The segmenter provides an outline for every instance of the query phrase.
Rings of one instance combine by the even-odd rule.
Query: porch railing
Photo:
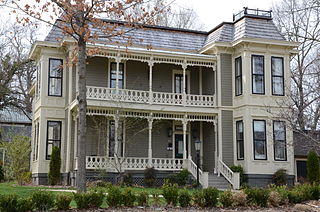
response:
[[[214,99],[215,99],[214,95],[204,95],[186,94],[185,99],[183,94],[175,93],[157,92],[151,91],[153,92],[139,90],[119,89],[117,93],[116,88],[97,87],[91,86],[87,86],[87,99],[102,100],[106,100],[118,102],[118,101],[123,102],[145,103],[150,104],[169,105],[182,106],[205,107],[214,107],[215,105]]]
[[[233,172],[220,158],[218,161],[218,175],[222,174],[225,178],[233,187],[233,189],[239,189],[240,187],[240,174],[236,172]]]
[[[153,167],[156,169],[166,171],[171,171],[169,170],[177,171],[182,169],[184,164],[184,159],[160,158],[153,158],[150,160],[149,158],[131,157],[119,158],[100,156],[86,156],[86,169],[103,169],[112,172],[121,172],[127,170],[143,170],[149,167]]]

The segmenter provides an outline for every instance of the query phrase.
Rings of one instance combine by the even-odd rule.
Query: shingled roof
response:
[[[145,25],[141,28],[134,29],[128,32],[127,35],[132,37],[133,44],[140,46],[152,46],[153,48],[166,49],[171,49],[190,52],[197,52],[209,43],[218,42],[232,42],[242,38],[258,38],[284,41],[285,39],[277,29],[271,18],[258,17],[245,14],[244,16],[233,22],[224,22],[208,32],[199,31],[157,26],[147,26]],[[53,27],[44,41],[56,42],[64,36],[60,29]],[[126,41],[118,37],[112,38],[112,42],[124,43]],[[119,30],[127,31],[129,29],[121,24],[121,22],[116,22],[120,24]],[[111,42],[108,39],[99,38],[99,41]],[[101,34],[100,30],[96,30],[97,34]]]
[[[320,145],[319,147],[320,141],[320,131],[306,131],[303,133],[294,131],[293,135],[294,149],[294,155],[297,157],[307,157],[309,151],[313,151],[317,152],[318,155],[320,155]]]

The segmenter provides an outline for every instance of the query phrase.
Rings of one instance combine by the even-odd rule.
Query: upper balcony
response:
[[[201,107],[201,112],[212,113],[212,108],[216,108],[215,81],[215,72],[212,68],[197,66],[196,65],[184,67],[180,65],[161,63],[152,64],[144,62],[131,60],[116,62],[112,59],[101,57],[95,57],[88,60],[87,71],[87,103],[89,107],[115,107],[152,110],[175,111],[177,112],[182,111],[186,112],[191,111],[198,112]]]

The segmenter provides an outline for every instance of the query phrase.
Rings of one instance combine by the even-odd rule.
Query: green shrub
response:
[[[289,192],[286,186],[277,186],[273,185],[269,188],[270,192],[270,196],[272,191],[273,193],[273,191],[278,193],[280,198],[279,206],[280,205],[287,204],[289,202],[288,198],[288,194]],[[274,201],[276,205],[276,194],[272,194],[272,197],[269,196],[270,203],[272,204],[272,201]],[[270,197],[271,199],[270,201]]]
[[[87,209],[91,208],[89,206],[89,199],[87,197],[86,193],[73,193],[73,198],[76,203],[78,209]]]
[[[31,184],[32,180],[32,173],[30,172],[24,172],[21,176],[21,180],[22,184]]]
[[[134,203],[136,199],[136,197],[131,188],[126,188],[123,193],[122,196],[123,205],[129,207],[133,207],[134,205]]]
[[[234,172],[238,172],[240,175],[240,185],[241,185],[246,182],[244,174],[244,170],[242,166],[240,165],[234,165],[229,168]]]
[[[203,189],[204,205],[204,206],[209,207],[213,207],[217,205],[218,201],[219,194],[219,190],[218,189],[213,187],[208,187],[210,188]]]
[[[112,184],[112,183],[104,181],[98,180],[100,181],[96,181],[95,184],[96,187],[103,187],[107,188],[113,185]]]
[[[187,183],[189,178],[189,174],[190,174],[188,170],[187,169],[183,169],[178,173],[176,175],[176,183],[180,186],[185,186]]]
[[[68,210],[70,206],[70,202],[72,201],[72,197],[67,195],[65,195],[59,194],[61,195],[57,195],[55,199],[55,205],[58,210]]]
[[[181,207],[188,207],[190,204],[191,200],[191,196],[187,190],[182,190],[181,192],[180,190],[179,197],[179,203]]]
[[[99,192],[90,192],[86,193],[87,197],[89,201],[89,207],[92,208],[99,208],[102,204],[104,199],[104,195],[101,191]]]
[[[313,200],[319,200],[320,196],[320,187],[318,185],[314,184],[313,186],[312,184],[309,190],[310,196],[312,201]]]
[[[159,194],[157,192],[153,192],[152,195],[153,205],[155,206],[159,206],[161,202],[161,200]]]
[[[287,183],[287,171],[284,169],[280,169],[278,170],[273,174],[272,179],[273,183],[277,186],[279,186],[286,185]]]
[[[0,211],[3,212],[18,212],[17,207],[18,199],[17,195],[1,195],[0,198]]]
[[[280,194],[276,191],[271,191],[269,194],[268,201],[270,204],[271,205],[277,207],[280,205],[281,205],[282,200]]]
[[[246,189],[245,191],[247,195],[248,201],[253,205],[257,205],[262,207],[266,207],[268,202],[269,195],[269,191],[267,189],[253,188],[251,189]]]
[[[136,197],[138,205],[139,206],[147,206],[148,204],[148,193],[146,192],[142,192],[138,193],[137,197]]]
[[[146,168],[144,171],[144,182],[147,187],[151,187],[154,186],[156,177],[156,170],[153,168]]]
[[[205,202],[204,197],[203,189],[199,189],[194,192],[193,193],[192,197],[193,201],[196,205],[200,207],[204,207],[205,206]]]
[[[178,191],[178,187],[177,184],[172,184],[167,182],[163,185],[162,189],[162,193],[168,205],[169,204],[175,206],[177,205],[179,195]]]
[[[55,145],[52,149],[51,157],[49,167],[49,171],[48,176],[49,184],[52,185],[56,185],[59,183],[60,179],[61,160],[60,153],[60,148],[56,146]]]
[[[166,179],[167,182],[173,184],[177,184],[177,174],[170,174]]]
[[[303,200],[303,195],[301,194],[302,193],[296,190],[292,190],[288,192],[288,199],[290,203],[295,203],[293,204],[301,203]]]
[[[28,212],[33,210],[33,204],[31,199],[29,198],[20,198],[19,200],[18,198],[17,207],[17,211],[22,212]]]
[[[46,211],[53,207],[54,205],[54,197],[50,192],[42,191],[36,191],[31,195],[31,199],[35,209],[39,211]]]
[[[313,152],[315,151],[311,151],[308,153],[307,160],[307,177],[310,183],[320,182],[319,181],[320,174],[319,165],[319,159],[317,153]]]
[[[122,202],[122,196],[120,188],[119,188],[115,186],[110,186],[107,191],[108,191],[108,195],[106,197],[106,201],[109,207],[116,207],[121,206]]]
[[[122,177],[123,179],[123,183],[122,184],[126,186],[132,186],[133,182],[132,175],[129,173],[124,173]]]
[[[232,190],[228,190],[224,191],[220,196],[219,199],[223,206],[226,207],[230,207],[232,206],[234,201],[233,200],[233,192],[230,191]]]

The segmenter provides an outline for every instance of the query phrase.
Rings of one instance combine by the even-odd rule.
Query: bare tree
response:
[[[78,69],[78,94],[77,98],[78,102],[79,113],[78,140],[78,159],[77,182],[78,191],[86,191],[85,160],[86,155],[85,151],[86,147],[86,143],[85,139],[87,126],[86,117],[87,102],[86,99],[86,64],[87,56],[94,53],[87,50],[87,42],[96,43],[100,37],[111,41],[115,37],[124,37],[127,32],[142,25],[136,23],[153,24],[153,17],[162,12],[162,8],[155,8],[151,11],[145,12],[143,5],[144,0],[122,0],[116,1],[94,0],[90,1],[82,0],[74,0],[70,1],[60,0],[51,0],[43,2],[38,0],[34,0],[30,3],[25,4],[18,0],[1,0],[1,2],[6,2],[6,5],[16,9],[12,12],[18,12],[26,16],[17,15],[17,20],[21,23],[29,23],[36,19],[59,29],[67,36],[71,37],[76,42],[76,47],[73,58],[69,58],[69,62],[77,65]],[[119,28],[120,24],[97,18],[101,16],[114,17],[126,21],[120,25],[127,28]],[[131,8],[144,11],[140,16],[134,17],[130,14],[124,13]],[[127,37],[127,45],[131,45],[130,37]],[[59,20],[55,21],[55,17],[59,17]]]
[[[291,59],[291,87],[286,89],[288,92],[291,99],[289,106],[293,115],[291,118],[288,117],[292,123],[294,129],[303,131],[306,130],[315,130],[319,128],[320,108],[320,54],[320,17],[319,2],[314,0],[282,0],[281,2],[274,6],[273,10],[275,23],[286,38],[290,41],[301,42],[298,48],[299,53]]]

